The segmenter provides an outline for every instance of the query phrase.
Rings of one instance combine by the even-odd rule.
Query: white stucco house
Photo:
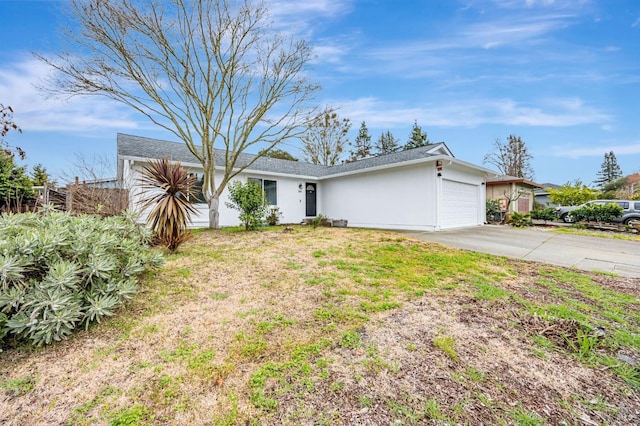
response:
[[[326,166],[262,157],[234,178],[241,180],[255,180],[262,184],[269,202],[281,210],[283,223],[299,223],[306,218],[311,218],[321,214],[333,219],[346,219],[351,227],[430,231],[453,228],[484,225],[485,221],[486,179],[497,176],[494,171],[456,159],[443,142],[428,146],[332,166]],[[203,169],[184,144],[123,134],[117,134],[118,179],[131,189],[131,201],[134,205],[140,195],[139,172],[141,163],[166,156],[173,161],[180,161],[185,168],[201,177]],[[239,226],[238,212],[225,206],[227,191],[222,194],[220,205],[220,226]],[[199,214],[193,218],[192,227],[208,227],[208,208],[206,204],[198,204]],[[220,150],[216,152],[216,173],[222,176],[224,165],[224,151]],[[250,154],[241,154],[238,166],[248,163],[256,157]]]

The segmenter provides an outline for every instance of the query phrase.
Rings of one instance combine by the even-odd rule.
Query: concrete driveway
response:
[[[502,225],[486,225],[486,226],[431,232],[407,232],[412,236],[458,248],[519,259],[528,260],[592,271],[608,272],[627,277],[640,277],[640,241],[632,241],[564,234],[557,233],[545,228],[530,228],[520,229]]]

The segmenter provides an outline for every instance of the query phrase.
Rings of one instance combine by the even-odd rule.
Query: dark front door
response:
[[[306,217],[315,217],[317,213],[316,208],[316,183],[305,183],[306,201]]]

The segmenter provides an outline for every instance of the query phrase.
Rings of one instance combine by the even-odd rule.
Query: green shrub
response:
[[[115,217],[75,216],[60,212],[46,211],[45,212],[0,216],[0,233],[3,237],[0,241],[0,348],[5,345],[8,338],[13,337],[17,340],[30,340],[35,345],[47,344],[62,339],[75,329],[114,314],[115,310],[137,292],[136,276],[148,268],[161,266],[162,257],[148,248],[151,233],[148,229],[137,226],[130,214]]]
[[[614,219],[618,218],[622,215],[623,211],[622,207],[615,203],[612,203],[604,205],[598,204],[584,206],[569,212],[575,221],[609,222],[609,223],[614,221]]]
[[[556,189],[551,188],[547,188],[551,200],[555,205],[564,206],[576,206],[598,198],[600,194],[599,191],[589,188],[579,180],[577,180],[572,183],[570,181]]]
[[[507,223],[515,227],[525,227],[532,226],[531,217],[529,214],[515,212],[511,214],[511,215]]]
[[[552,221],[558,218],[557,217],[557,216],[554,208],[549,207],[549,208],[534,210],[531,213],[531,217],[532,219],[548,221]]]
[[[226,206],[240,212],[239,219],[244,225],[246,230],[252,230],[257,228],[262,222],[267,210],[268,206],[264,193],[260,184],[256,182],[248,182],[244,183],[240,181],[233,181],[228,185],[229,197],[230,202],[226,202]]]
[[[499,222],[502,220],[499,200],[495,199],[487,199],[486,202],[486,220],[489,222]]]
[[[323,214],[318,214],[317,216],[312,219],[311,220],[311,224],[313,228],[314,229],[318,227],[319,226],[329,226],[332,224],[331,223],[327,216],[321,215]]]

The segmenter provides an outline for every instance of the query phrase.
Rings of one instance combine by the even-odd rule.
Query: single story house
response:
[[[313,218],[320,214],[333,219],[347,219],[349,226],[355,227],[431,231],[451,228],[483,225],[485,221],[485,179],[498,175],[494,171],[456,159],[443,142],[414,149],[332,166],[326,166],[266,157],[261,157],[234,178],[240,180],[254,180],[262,185],[269,203],[278,207],[282,214],[281,223],[299,223],[306,218]],[[189,151],[184,144],[118,133],[117,140],[118,179],[131,189],[132,208],[140,197],[139,173],[141,165],[149,159],[157,159],[165,156],[174,161],[180,161],[185,168],[201,178],[203,171],[199,162]],[[220,226],[235,226],[239,225],[238,212],[224,205],[228,195],[226,189],[221,196],[220,212]],[[208,227],[208,205],[197,204],[198,213],[192,220],[192,227]],[[224,150],[216,150],[216,179],[219,183],[224,169]],[[241,154],[237,166],[241,167],[255,158],[253,154]]]
[[[550,183],[543,183],[541,188],[534,190],[535,197],[535,201],[544,208],[551,207],[556,207],[556,206],[549,197],[549,189],[557,189],[561,186],[556,184]]]
[[[528,213],[533,209],[533,205],[535,198],[535,190],[543,186],[539,184],[522,178],[505,175],[494,177],[488,178],[486,182],[486,195],[487,199],[492,200],[496,199],[500,201],[501,210],[508,213]]]

